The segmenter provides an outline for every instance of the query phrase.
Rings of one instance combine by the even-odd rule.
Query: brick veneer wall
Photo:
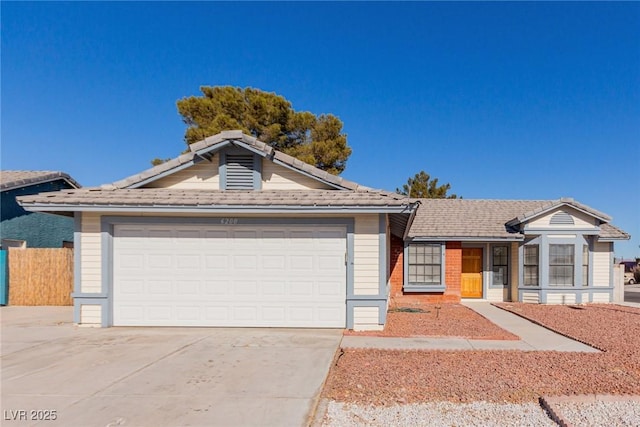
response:
[[[390,245],[390,308],[396,308],[402,306],[414,306],[422,304],[435,303],[455,303],[460,302],[461,284],[462,251],[460,242],[447,242],[445,254],[445,278],[446,288],[444,292],[436,293],[405,293],[403,290],[403,266],[404,244],[402,239],[392,235]]]

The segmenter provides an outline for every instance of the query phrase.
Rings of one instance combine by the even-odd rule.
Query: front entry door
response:
[[[483,250],[480,248],[462,248],[462,255],[461,296],[463,298],[482,298],[482,270]]]

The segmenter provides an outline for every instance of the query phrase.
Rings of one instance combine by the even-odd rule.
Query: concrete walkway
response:
[[[498,326],[520,337],[520,341],[510,340],[476,340],[460,338],[405,338],[358,336],[343,336],[341,348],[369,348],[392,349],[417,349],[430,350],[434,349],[449,350],[508,350],[541,351],[588,352],[600,352],[599,350],[551,331],[522,318],[483,301],[484,302],[462,302],[463,305],[475,311]]]

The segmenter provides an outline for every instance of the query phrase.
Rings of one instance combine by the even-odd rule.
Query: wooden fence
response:
[[[32,306],[47,305],[64,306],[73,304],[71,296],[73,289],[74,275],[73,258],[73,249],[67,248],[29,248],[25,249],[9,249],[8,254],[8,275],[9,305],[19,305]]]

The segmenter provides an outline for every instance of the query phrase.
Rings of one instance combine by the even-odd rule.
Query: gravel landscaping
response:
[[[476,312],[464,306],[457,304],[425,304],[418,307],[405,307],[388,311],[387,320],[383,331],[368,331],[362,332],[346,331],[344,335],[357,335],[395,337],[451,337],[484,340],[519,340],[517,336],[497,326]]]
[[[333,401],[365,405],[390,406],[429,402],[448,401],[458,403],[484,401],[495,403],[534,403],[541,396],[596,394],[640,394],[640,309],[610,305],[593,305],[580,307],[529,305],[510,303],[500,305],[536,320],[563,334],[573,337],[602,349],[604,353],[583,353],[503,351],[393,350],[345,349],[330,371],[322,396]]]
[[[386,407],[362,406],[354,404],[346,404],[330,402],[323,422],[324,426],[354,427],[359,426],[423,426],[427,425],[431,427],[471,426],[494,427],[510,426],[533,427],[557,427],[539,405],[534,403],[520,404],[499,404],[483,402],[477,402],[466,404],[455,404],[447,402],[401,405]]]
[[[575,426],[614,426],[637,427],[640,423],[640,403],[627,401],[615,402],[606,402],[601,401],[589,403],[565,403],[557,404],[556,408],[560,411],[565,422]]]

